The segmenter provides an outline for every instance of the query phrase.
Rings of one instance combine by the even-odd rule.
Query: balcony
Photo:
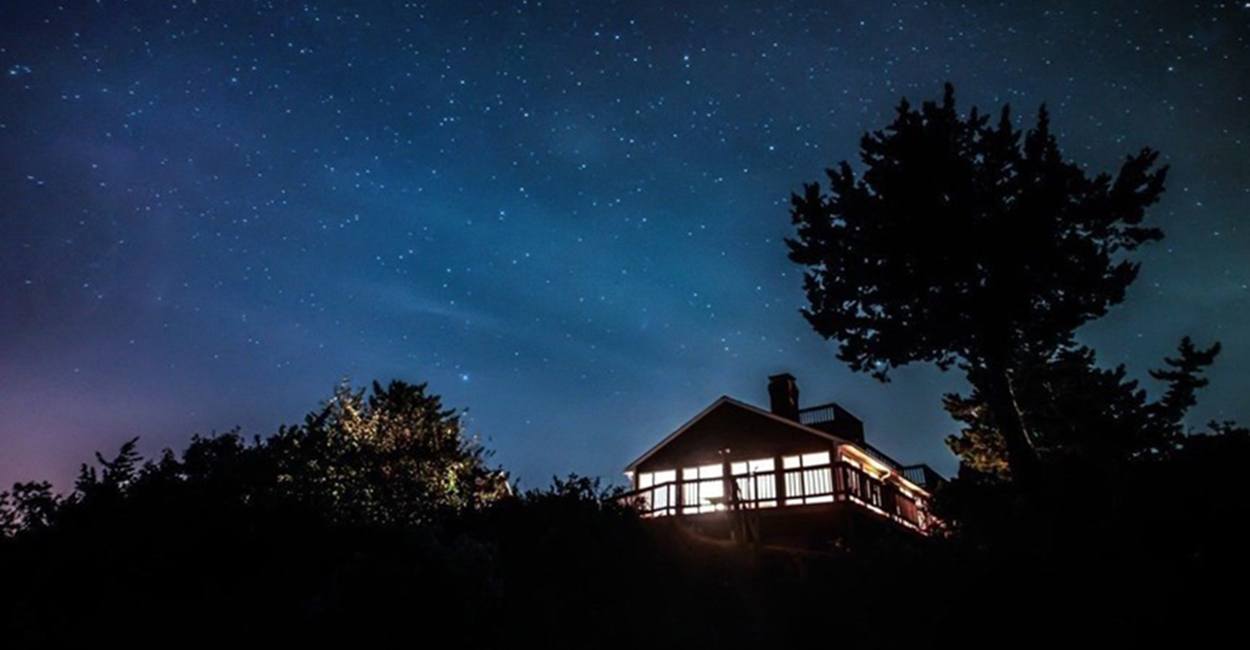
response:
[[[636,508],[643,517],[696,516],[725,511],[783,509],[817,504],[850,503],[922,534],[927,534],[929,521],[923,496],[912,494],[889,482],[883,481],[862,469],[843,461],[709,479],[681,477],[624,493],[619,500]],[[702,496],[710,493],[717,496]]]

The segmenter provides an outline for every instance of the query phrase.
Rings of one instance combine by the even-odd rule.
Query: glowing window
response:
[[[883,505],[880,484],[874,481],[870,481],[865,484],[867,500],[870,505],[880,508]]]
[[[775,471],[775,461],[771,458],[765,458],[746,461],[735,462],[731,464],[731,474],[737,476]]]
[[[698,467],[682,468],[683,512],[689,514],[721,510],[725,508],[724,500],[725,494],[723,479],[724,473],[724,466],[720,464],[711,464]]]
[[[833,501],[833,474],[830,466],[831,458],[829,451],[807,453],[797,456],[787,456],[782,459],[785,472],[786,505],[825,503]]]
[[[832,499],[833,488],[832,483],[832,471],[827,467],[813,469],[804,469],[803,476],[804,494],[808,496],[807,503],[814,503],[813,498],[818,498],[827,501]]]
[[[743,507],[750,508],[763,507],[772,507],[776,506],[775,461],[771,458],[765,458],[731,463],[730,468],[731,473],[734,477],[737,493],[736,497]]]
[[[646,506],[646,511],[653,516],[662,516],[676,513],[675,509],[677,502],[676,470],[663,470],[654,472],[642,472],[637,475],[639,494]]]
[[[830,453],[826,451],[823,452],[811,453],[801,455],[803,467],[810,467],[820,465],[825,465],[830,464]]]
[[[638,488],[641,492],[640,496],[646,507],[646,511],[652,516],[661,516],[675,514],[676,500],[676,470],[663,470],[654,472],[642,472],[637,475]]]
[[[862,498],[862,492],[860,474],[858,471],[848,471],[846,474],[846,489],[851,495]]]
[[[674,514],[675,500],[675,487],[670,484],[664,484],[653,488],[650,492],[650,504],[653,516],[662,516]]]

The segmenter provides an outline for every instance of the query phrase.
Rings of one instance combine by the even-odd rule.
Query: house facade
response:
[[[799,407],[797,383],[792,375],[782,374],[769,377],[770,408],[765,410],[724,395],[625,468],[634,489],[626,496],[646,517],[679,519],[681,524],[707,535],[807,546],[835,545],[857,535],[892,531],[927,536],[936,522],[928,511],[932,490],[942,478],[925,465],[902,465],[866,443],[863,422],[834,402],[805,408]]]

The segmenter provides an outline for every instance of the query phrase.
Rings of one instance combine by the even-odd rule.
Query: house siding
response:
[[[813,433],[809,433],[771,417],[742,408],[730,402],[724,402],[636,466],[635,470],[640,473],[702,465],[724,461],[731,462],[823,451],[834,452],[836,441]]]

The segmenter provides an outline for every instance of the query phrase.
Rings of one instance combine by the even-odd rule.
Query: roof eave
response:
[[[840,444],[854,444],[849,441],[780,416],[760,408],[724,395],[722,395],[703,410],[648,450],[624,468],[624,472],[628,473],[636,471],[637,467],[663,448],[715,409],[724,404],[729,404],[768,418],[810,434],[827,439]]]

